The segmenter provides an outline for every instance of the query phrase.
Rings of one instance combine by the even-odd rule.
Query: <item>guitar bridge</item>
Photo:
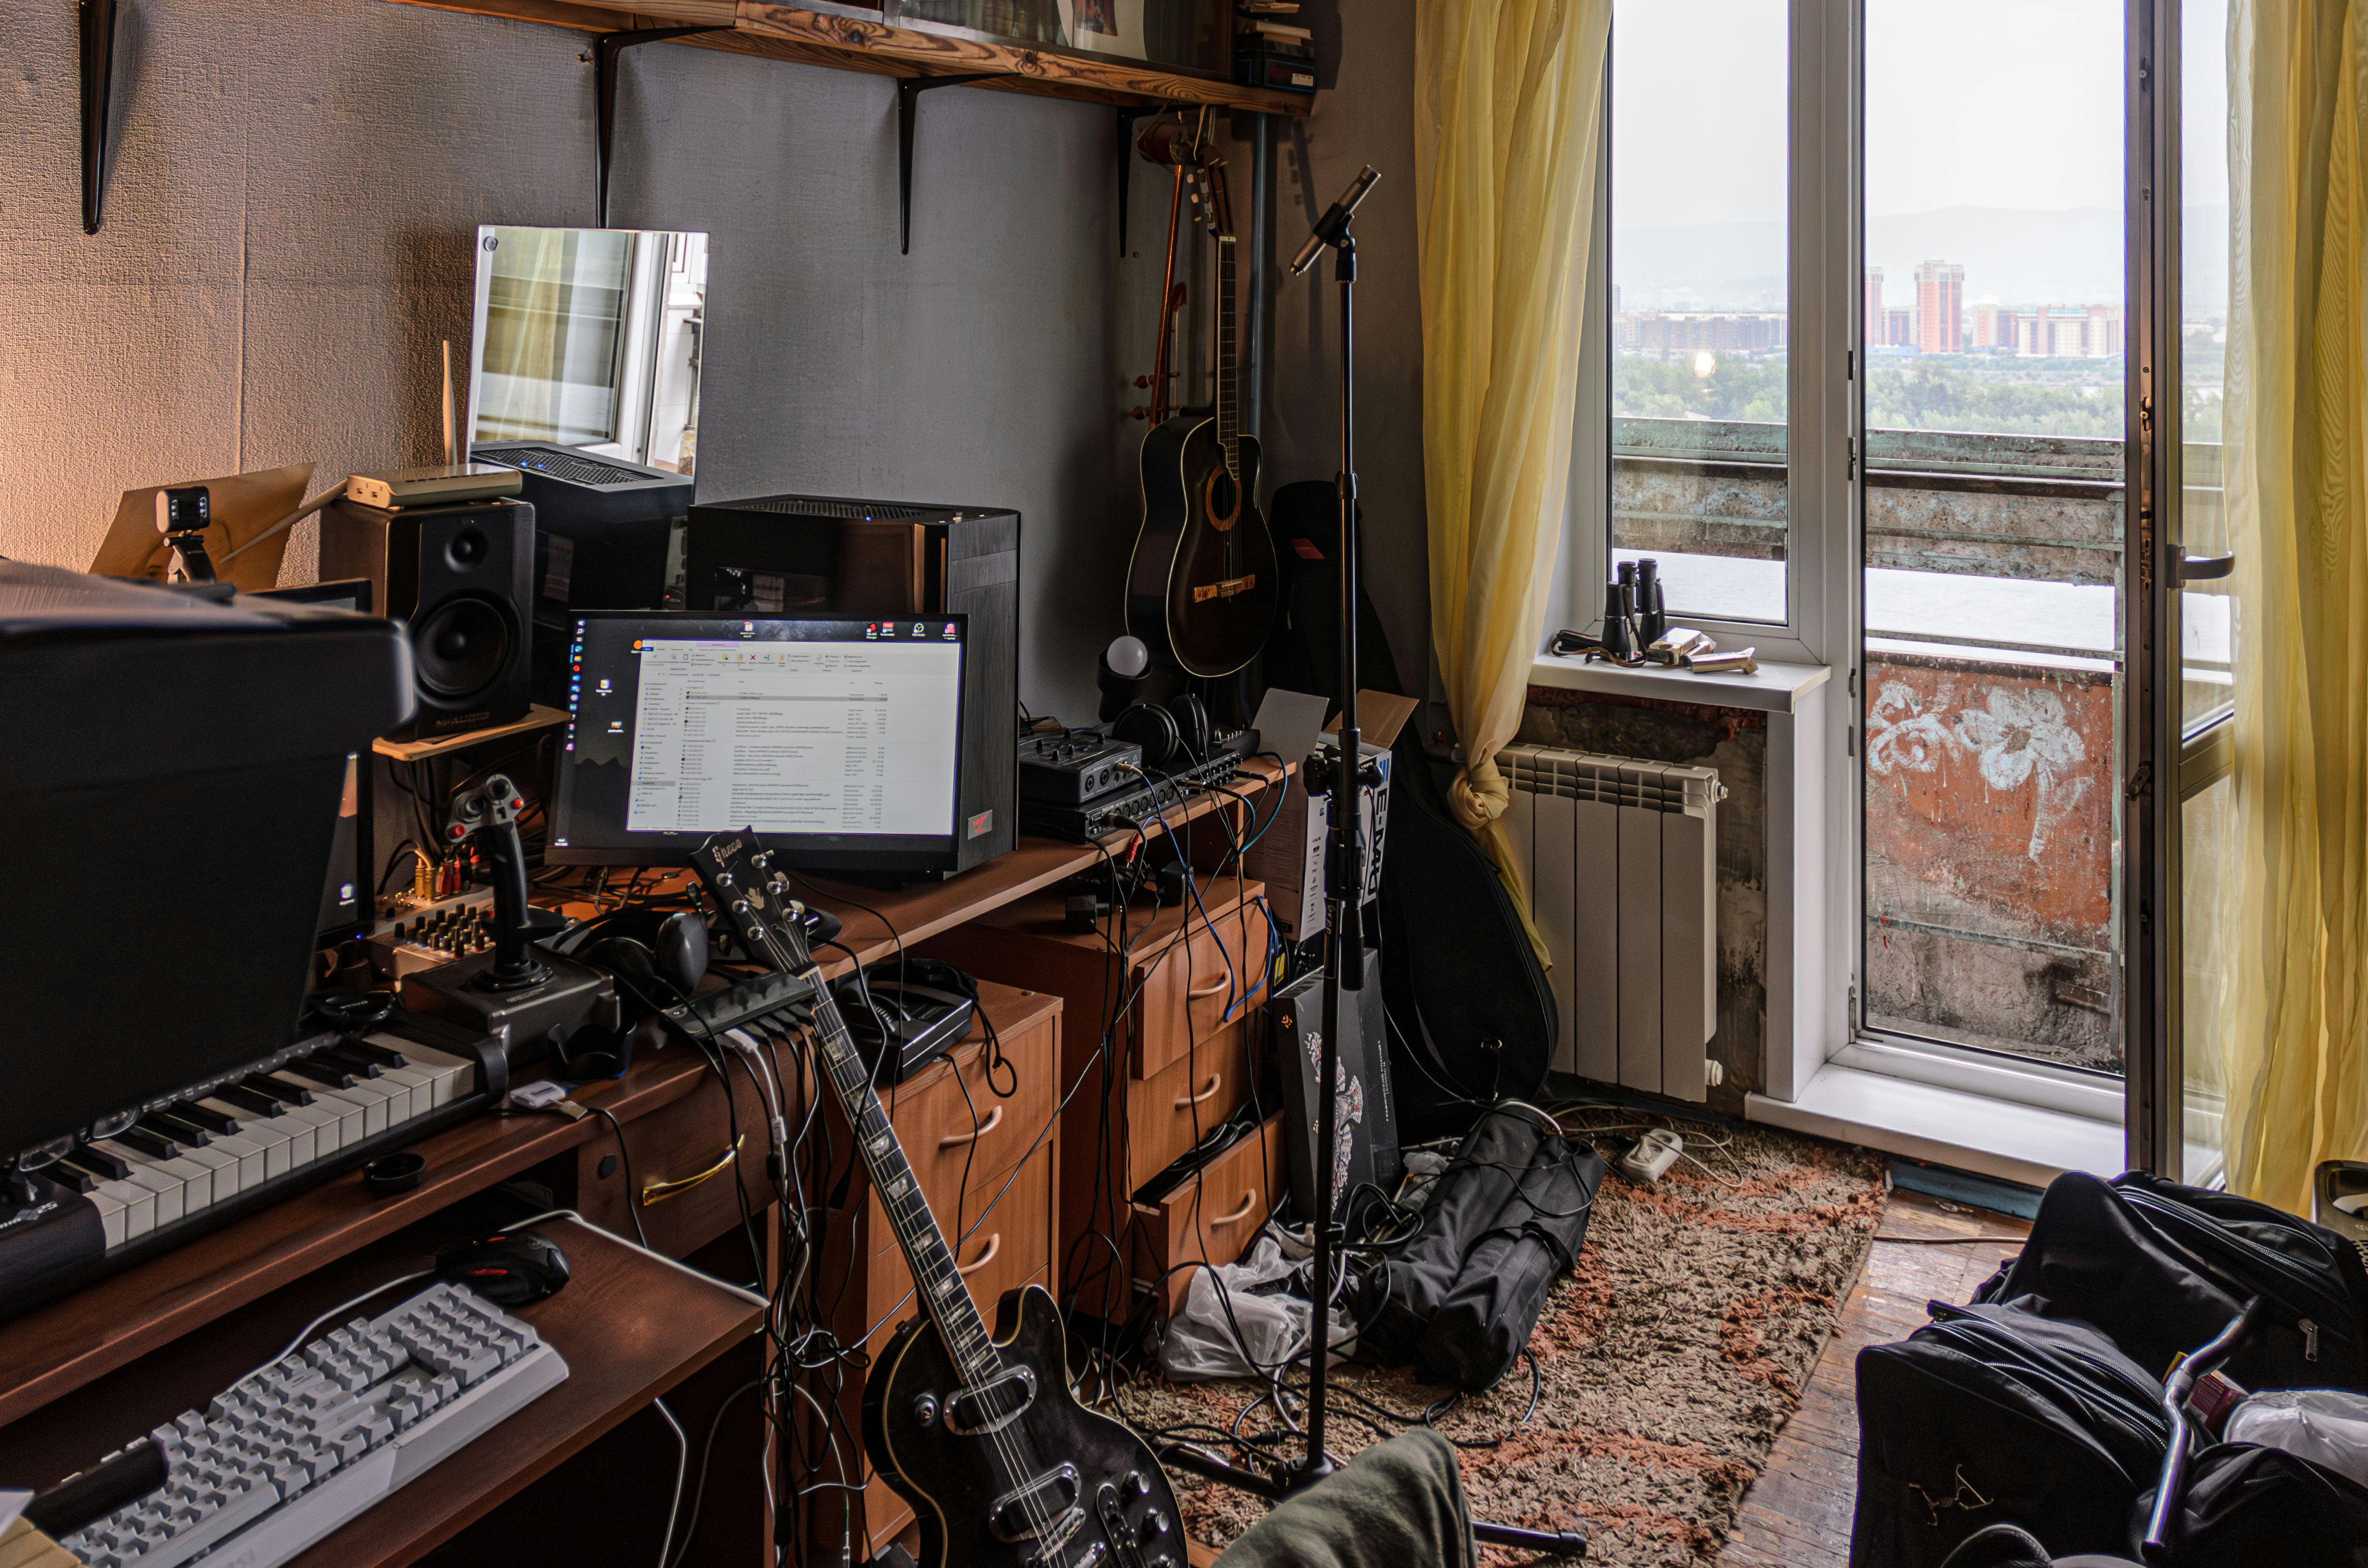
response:
[[[1242,576],[1195,586],[1192,590],[1193,602],[1197,604],[1235,597],[1252,591],[1257,580],[1255,573]]]
[[[1035,1537],[1042,1520],[1053,1519],[1055,1528],[1073,1513],[1080,1491],[1078,1472],[1075,1465],[1064,1463],[997,1498],[993,1505],[989,1523],[990,1532],[1008,1544]]]

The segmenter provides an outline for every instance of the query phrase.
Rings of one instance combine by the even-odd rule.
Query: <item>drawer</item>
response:
[[[1262,884],[1249,883],[1238,903],[1219,910],[1205,891],[1202,897],[1212,904],[1210,920],[1203,921],[1194,910],[1185,933],[1136,974],[1142,1000],[1135,1010],[1132,1056],[1133,1077],[1152,1078],[1190,1052],[1195,1039],[1205,1041],[1219,1029],[1244,1017],[1265,996],[1260,982],[1269,944],[1265,912],[1252,900],[1262,895]]]
[[[1202,1036],[1196,1049],[1152,1078],[1131,1080],[1127,1085],[1127,1174],[1123,1190],[1131,1193],[1190,1151],[1199,1140],[1248,1099],[1254,1084],[1248,1021],[1237,1021],[1212,1037]]]
[[[1196,1270],[1178,1267],[1190,1261],[1222,1265],[1236,1262],[1263,1226],[1286,1176],[1281,1149],[1281,1117],[1279,1113],[1267,1119],[1258,1134],[1240,1141],[1156,1205],[1135,1205],[1138,1225],[1149,1274],[1160,1279],[1167,1310],[1172,1313],[1181,1307]]]
[[[745,1074],[733,1075],[731,1106],[712,1075],[675,1102],[620,1124],[626,1158],[620,1158],[620,1133],[598,1118],[588,1123],[592,1132],[562,1164],[554,1161],[545,1173],[560,1205],[577,1209],[589,1221],[628,1240],[635,1236],[633,1209],[637,1207],[651,1246],[676,1258],[684,1256],[741,1225],[742,1198],[734,1192],[734,1169],[748,1210],[760,1211],[775,1200],[763,1166],[770,1147],[767,1109]],[[791,1125],[800,1120],[799,1081],[791,1077]],[[733,1159],[734,1106],[740,1137],[736,1160]],[[785,1052],[783,1067],[796,1070]]]
[[[987,1198],[1044,1131],[1057,1103],[1058,1015],[1022,1034],[1004,1033],[1003,1045],[1017,1086],[1010,1099],[998,1098],[988,1083],[987,1052],[979,1049],[954,1063],[934,1066],[884,1095],[893,1123],[931,1210],[951,1225],[966,1167],[973,1193],[984,1185]],[[875,1207],[873,1221],[878,1248],[894,1244]]]
[[[991,1332],[998,1301],[1006,1292],[1049,1272],[1053,1244],[1051,1151],[1045,1149],[1026,1162],[986,1219],[967,1240],[954,1240],[951,1210],[939,1213],[973,1297]],[[882,1217],[875,1211],[871,1220],[876,1233],[887,1236],[887,1245],[873,1251],[867,1282],[867,1320],[875,1326],[865,1348],[876,1353],[894,1326],[920,1311],[917,1300],[905,1300],[913,1290],[911,1274]],[[973,1180],[974,1208],[992,1200],[1004,1185],[1000,1178],[988,1185]]]

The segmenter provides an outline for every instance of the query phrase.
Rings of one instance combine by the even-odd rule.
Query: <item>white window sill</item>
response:
[[[1802,696],[1830,679],[1830,667],[1761,660],[1756,674],[1696,673],[1657,665],[1634,667],[1547,653],[1534,659],[1529,679],[1535,686],[1780,713],[1794,712]]]
[[[1786,1102],[1754,1094],[1747,1098],[1746,1119],[2043,1188],[2057,1176],[2075,1169],[2111,1177],[2127,1167],[2123,1128],[2088,1116],[2011,1101],[1829,1062],[1819,1069],[1796,1100]]]

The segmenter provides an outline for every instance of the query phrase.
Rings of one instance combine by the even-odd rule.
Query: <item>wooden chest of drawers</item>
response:
[[[1133,1311],[1137,1280],[1157,1287],[1174,1263],[1156,1244],[1164,1233],[1145,1223],[1156,1210],[1137,1210],[1131,1195],[1256,1096],[1265,1029],[1263,1005],[1271,940],[1261,883],[1226,875],[1197,879],[1198,898],[1171,908],[1130,910],[1121,954],[1116,921],[1092,935],[1066,930],[1064,903],[1057,890],[1024,898],[933,939],[928,950],[982,976],[1058,994],[1064,1000],[1060,1084],[1068,1104],[1063,1114],[1059,1269],[1064,1301],[1084,1315],[1121,1321]],[[1212,1256],[1231,1243],[1236,1253],[1265,1220],[1263,1207],[1218,1227],[1204,1239]],[[1260,1179],[1262,1205],[1273,1185]]]

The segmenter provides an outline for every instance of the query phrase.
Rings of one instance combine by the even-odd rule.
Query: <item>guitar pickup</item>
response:
[[[1078,1471],[1074,1464],[1064,1463],[997,1497],[992,1506],[988,1527],[996,1539],[1010,1544],[1035,1537],[1042,1527],[1048,1532],[1059,1531],[1064,1541],[1084,1515],[1076,1506],[1080,1491]],[[1061,1541],[1047,1539],[1046,1550],[1056,1547]]]
[[[961,1437],[985,1436],[1002,1428],[1026,1411],[1032,1403],[1036,1390],[1033,1371],[1025,1366],[1010,1368],[981,1385],[958,1391],[945,1399],[943,1419],[947,1429]]]

